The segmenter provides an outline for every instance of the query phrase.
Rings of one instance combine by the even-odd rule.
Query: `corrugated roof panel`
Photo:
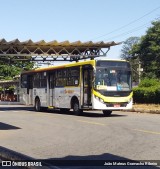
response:
[[[21,43],[18,39],[15,39],[6,43],[10,44],[21,44]]]
[[[52,40],[54,41],[47,42],[46,45],[53,46],[57,46],[58,45],[58,41],[56,40]]]
[[[16,45],[33,45],[46,46],[50,45],[48,46],[70,46],[68,45],[73,46],[83,46],[98,47],[96,46],[101,47],[107,47],[117,45],[121,43],[115,43],[114,41],[110,42],[103,42],[105,41],[95,42],[91,41],[85,42],[81,42],[80,40],[73,42],[68,41],[68,40],[61,42],[59,42],[55,40],[48,42],[46,42],[43,40],[36,42],[34,42],[30,39],[22,42],[18,40],[20,39],[15,39],[11,41],[6,41],[5,39],[1,39],[0,42],[0,44],[6,44],[11,45],[9,44]]]
[[[102,45],[106,44],[102,41],[97,42],[98,45]]]
[[[67,41],[60,42],[59,45],[64,46],[69,46],[70,44],[70,42],[66,40]]]
[[[26,45],[31,45],[35,43],[30,39],[29,40],[22,42],[21,43],[21,44]]]
[[[74,41],[76,42],[71,42],[70,44],[71,46],[75,46],[75,45],[79,46],[83,43],[80,41]]]
[[[7,42],[5,39],[0,39],[0,44],[3,44]]]
[[[41,46],[46,45],[46,42],[43,40],[42,40],[35,42],[34,45],[40,45]]]
[[[93,45],[93,42],[92,41],[89,41],[87,42],[82,43],[83,46],[87,45],[85,46],[89,46]],[[96,43],[95,44],[96,46]]]

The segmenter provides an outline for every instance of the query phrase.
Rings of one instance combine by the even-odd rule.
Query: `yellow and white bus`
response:
[[[50,108],[59,109],[65,111],[69,111],[71,108],[75,114],[79,115],[85,110],[102,110],[106,116],[110,115],[114,110],[131,109],[132,107],[132,94],[133,96],[131,81],[131,69],[130,64],[126,61],[120,60],[116,60],[96,59],[94,60],[90,60],[66,64],[58,66],[59,65],[46,68],[41,68],[29,71],[23,72],[21,75],[21,84],[20,101],[25,104],[32,105],[34,106],[36,111],[40,111],[46,108]]]

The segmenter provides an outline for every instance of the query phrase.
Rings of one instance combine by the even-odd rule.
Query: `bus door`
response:
[[[92,81],[93,69],[90,65],[86,65],[82,67],[82,70],[83,74],[82,72],[83,84],[83,105],[86,106],[91,106],[91,95],[92,85]]]
[[[49,106],[54,106],[55,104],[55,72],[51,72],[53,73],[49,74]]]
[[[28,96],[29,102],[28,100],[29,105],[33,104],[33,75],[28,75],[28,81],[27,79],[28,83],[27,90],[27,94],[29,97]]]

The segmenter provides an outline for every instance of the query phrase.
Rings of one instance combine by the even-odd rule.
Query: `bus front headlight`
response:
[[[128,101],[128,105],[132,100],[132,98],[131,97]]]
[[[103,99],[96,96],[95,97],[96,99],[102,103],[104,103],[104,100]]]
[[[99,101],[102,103],[104,103],[103,99],[100,98]]]

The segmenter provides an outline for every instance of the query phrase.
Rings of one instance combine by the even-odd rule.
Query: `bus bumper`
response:
[[[107,103],[103,102],[103,100],[97,97],[93,97],[92,100],[92,107],[93,109],[102,110],[127,110],[132,109],[132,106],[133,102],[131,98],[128,102],[120,102],[116,103],[118,102]]]

